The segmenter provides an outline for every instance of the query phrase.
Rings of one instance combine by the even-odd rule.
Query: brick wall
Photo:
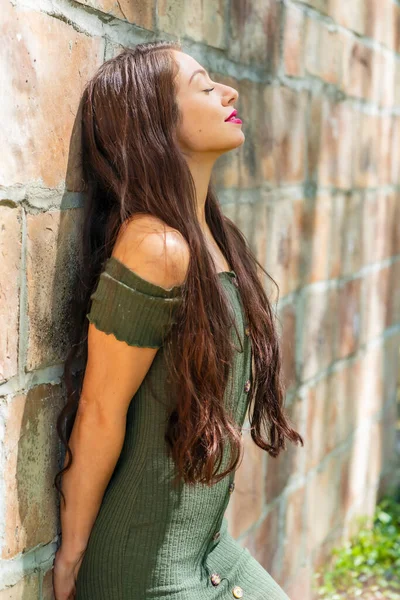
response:
[[[280,286],[279,309],[289,412],[296,428],[305,436],[305,448],[291,446],[275,460],[257,448],[245,432],[246,451],[228,513],[231,533],[254,553],[294,600],[310,600],[313,571],[322,563],[334,543],[351,532],[355,515],[373,510],[377,495],[394,480],[395,404],[400,326],[400,62],[400,3],[392,0],[227,1],[205,0],[201,2],[154,0],[142,3],[125,0],[4,0],[2,8],[2,86],[0,186],[1,257],[0,421],[2,439],[0,465],[4,476],[0,486],[0,599],[52,599],[50,566],[57,546],[57,511],[52,480],[60,457],[54,423],[63,400],[62,368],[69,342],[69,295],[82,202],[79,162],[77,107],[84,83],[102,62],[125,46],[157,37],[183,36],[187,51],[208,68],[213,78],[237,87],[246,140],[243,147],[220,158],[214,173],[224,211],[238,223],[264,265]]]

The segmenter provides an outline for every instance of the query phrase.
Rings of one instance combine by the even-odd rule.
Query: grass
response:
[[[358,533],[341,547],[335,547],[332,552],[332,559],[322,572],[315,573],[315,586],[317,590],[317,597],[324,600],[353,600],[361,598],[367,600],[384,599],[399,600],[400,596],[400,488],[391,496],[385,496],[377,506],[373,518],[373,524],[368,526],[369,517],[358,517],[359,525]]]

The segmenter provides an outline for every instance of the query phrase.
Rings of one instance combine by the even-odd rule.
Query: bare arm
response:
[[[62,534],[62,543],[60,551],[65,561],[74,562],[79,558],[86,548],[90,533],[100,508],[104,493],[115,467],[124,442],[127,410],[132,399],[150,368],[158,349],[130,346],[124,341],[118,341],[113,334],[106,334],[90,323],[88,333],[88,358],[78,410],[69,442],[73,455],[73,463],[62,479],[62,489],[66,499],[66,507],[62,500],[60,510]],[[181,284],[185,279],[189,258],[186,242],[174,231],[165,234],[165,246],[158,221],[152,221],[153,217],[143,217],[132,222],[124,230],[113,250],[113,255],[142,277],[166,288]],[[143,225],[158,230],[156,235],[143,235]]]

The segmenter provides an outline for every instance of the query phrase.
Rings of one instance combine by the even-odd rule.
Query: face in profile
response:
[[[179,72],[177,78],[177,101],[181,114],[181,121],[177,130],[179,144],[182,150],[191,156],[204,154],[214,158],[243,144],[245,138],[240,121],[242,116],[237,114],[235,119],[227,121],[233,111],[237,109],[238,91],[233,87],[211,80],[205,69],[192,57],[186,53],[174,50],[173,55],[179,66]]]

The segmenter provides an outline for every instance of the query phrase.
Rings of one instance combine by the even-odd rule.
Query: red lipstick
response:
[[[226,120],[225,118],[225,122],[228,122],[233,123],[242,124],[242,121],[238,118],[236,118],[237,112],[237,111],[235,108]]]

